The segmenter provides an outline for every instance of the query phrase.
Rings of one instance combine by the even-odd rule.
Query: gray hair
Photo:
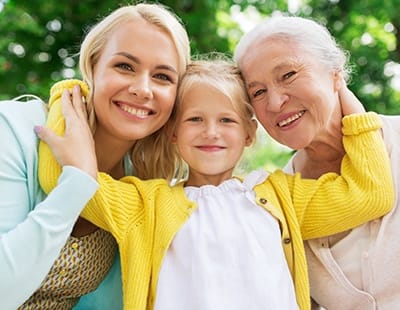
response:
[[[242,37],[236,47],[234,54],[234,59],[240,68],[248,50],[257,42],[273,38],[281,38],[297,44],[306,51],[312,53],[317,61],[335,71],[341,71],[345,80],[347,81],[351,72],[351,69],[348,63],[349,56],[348,52],[341,48],[334,38],[330,33],[326,27],[310,19],[292,16],[272,16],[262,23],[258,25]]]

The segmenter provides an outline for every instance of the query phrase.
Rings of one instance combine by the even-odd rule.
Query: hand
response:
[[[339,92],[339,99],[341,106],[343,116],[355,113],[362,113],[366,112],[364,107],[357,97],[355,96],[353,92],[349,90],[349,89],[344,81],[342,81],[342,87],[340,87]]]
[[[49,128],[38,126],[35,127],[35,131],[42,140],[49,145],[56,159],[61,166],[69,165],[80,169],[97,179],[97,162],[93,137],[87,121],[87,114],[79,86],[75,86],[72,91],[72,102],[70,93],[67,89],[63,92],[61,100],[62,110],[65,120],[65,131],[64,136],[58,136]]]

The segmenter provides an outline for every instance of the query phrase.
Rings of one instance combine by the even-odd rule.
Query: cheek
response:
[[[163,106],[160,110],[160,117],[162,120],[162,122],[166,123],[170,117],[172,113],[175,101],[174,99],[172,100],[168,100],[165,102],[164,102]]]
[[[93,85],[93,98],[94,102],[104,100],[106,95],[110,92],[109,91],[110,85],[112,88],[112,84],[108,83],[111,82],[111,83],[113,82],[108,80],[110,79],[104,78],[106,79],[99,78],[99,74],[94,76]]]
[[[157,100],[159,105],[161,109],[162,117],[163,119],[167,120],[170,116],[174,107],[176,96],[176,88],[168,90],[161,91],[159,94],[161,94],[160,95]]]
[[[176,146],[178,151],[181,156],[186,157],[187,153],[186,149],[190,148],[190,141],[192,140],[190,137],[190,133],[181,134],[183,133],[181,132],[177,132],[177,137],[175,141]]]
[[[177,87],[173,87],[163,90],[161,90],[162,97],[163,102],[163,106],[165,106],[165,108],[172,111],[173,107],[174,106],[177,92]]]
[[[263,107],[264,106],[260,105],[258,106],[254,106],[254,111],[257,119],[261,124],[264,128],[273,126],[272,125],[271,122],[273,120],[269,116],[267,112]]]

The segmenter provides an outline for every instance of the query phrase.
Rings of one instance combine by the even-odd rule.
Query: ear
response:
[[[253,119],[252,118],[250,127],[248,131],[248,136],[246,138],[246,146],[250,146],[254,141],[256,136],[256,132],[258,125],[258,124],[257,120]]]

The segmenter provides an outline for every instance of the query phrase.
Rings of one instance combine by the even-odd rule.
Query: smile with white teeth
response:
[[[279,122],[278,125],[280,127],[286,126],[287,125],[298,119],[303,115],[304,115],[305,111],[303,111],[305,110],[301,111],[295,114],[284,120]]]
[[[120,105],[120,108],[124,111],[132,115],[138,116],[139,117],[143,117],[147,116],[152,112],[148,110],[138,109],[134,108],[127,105]]]

